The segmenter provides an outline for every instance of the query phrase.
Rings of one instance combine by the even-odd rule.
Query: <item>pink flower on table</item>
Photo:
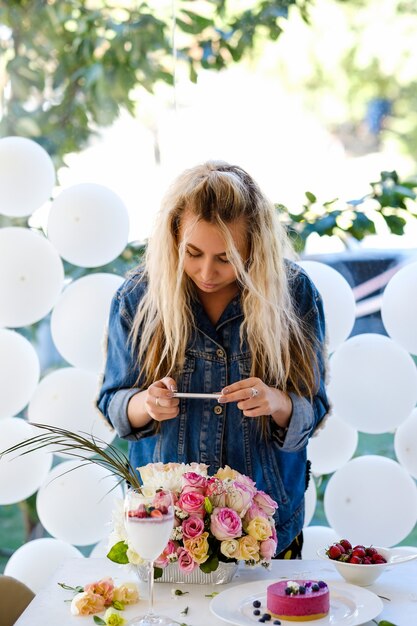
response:
[[[266,540],[261,542],[260,545],[260,556],[264,559],[269,561],[274,555],[276,550],[277,544],[275,540],[271,537]]]
[[[182,531],[184,539],[193,539],[201,535],[204,531],[204,521],[199,517],[193,515],[183,521],[182,527]]]
[[[234,510],[242,517],[243,517],[252,504],[253,494],[252,490],[248,488],[246,484],[235,481],[231,487],[227,491],[225,506]]]
[[[177,552],[178,556],[178,565],[180,570],[184,572],[189,573],[193,571],[198,565],[193,559],[189,552],[184,548],[179,548]]]
[[[210,530],[215,537],[220,540],[225,540],[237,538],[242,534],[242,522],[238,513],[232,509],[224,507],[225,508],[215,508],[212,513],[211,517]]]
[[[92,615],[98,613],[104,610],[105,604],[104,597],[101,595],[85,591],[80,593],[76,594],[72,600],[70,608],[72,615],[81,615],[79,616]]]
[[[177,504],[182,510],[191,515],[195,515],[203,517],[205,512],[205,497],[203,494],[196,492],[186,492],[181,494]]]
[[[182,477],[184,488],[183,486],[182,492],[191,490],[188,488],[192,488],[195,491],[202,493],[204,493],[207,485],[207,478],[201,475],[194,472],[187,472]]]
[[[105,606],[110,606],[113,600],[114,583],[112,578],[108,577],[100,580],[96,582],[90,583],[84,586],[84,591],[90,594],[97,594],[103,597]]]
[[[243,474],[241,474],[237,473],[236,480],[238,482],[245,485],[252,493],[254,497],[257,491],[256,484],[251,478]]]
[[[262,509],[254,502],[251,506],[247,511],[244,517],[243,522],[243,527],[245,531],[247,527],[250,522],[254,519],[258,517],[264,517],[262,518],[268,519],[268,517],[264,510]]]
[[[273,516],[278,506],[276,501],[273,500],[269,495],[262,491],[257,491],[254,497],[254,502],[269,516]]]
[[[164,550],[161,554],[155,561],[155,566],[162,568],[166,567],[171,561],[175,560],[174,556],[175,557],[178,545],[175,541],[169,540],[167,545]]]

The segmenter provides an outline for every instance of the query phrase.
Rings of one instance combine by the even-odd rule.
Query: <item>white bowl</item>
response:
[[[417,558],[417,552],[412,551],[408,552],[394,548],[385,548],[373,546],[387,561],[386,563],[376,564],[356,564],[330,559],[326,553],[326,548],[322,548],[316,551],[319,557],[333,564],[338,572],[347,582],[360,586],[368,586],[374,583],[388,566],[406,562]]]

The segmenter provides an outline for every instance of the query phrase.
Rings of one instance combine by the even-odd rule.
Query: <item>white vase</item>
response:
[[[155,582],[174,583],[203,584],[225,584],[231,582],[238,568],[238,563],[231,563],[219,562],[218,568],[213,572],[205,573],[197,566],[191,573],[182,572],[179,568],[177,562],[173,562],[162,569],[162,576],[156,579]],[[134,566],[140,579],[146,582],[147,578],[147,569],[146,565]]]

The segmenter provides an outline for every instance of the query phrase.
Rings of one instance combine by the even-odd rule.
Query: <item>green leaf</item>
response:
[[[77,586],[73,587],[65,584],[66,583],[57,583],[59,586],[66,590],[70,590],[76,592],[76,593],[80,593],[84,591],[84,588],[81,586]]]
[[[379,626],[396,626],[395,624],[391,622],[386,620],[383,620],[379,622]]]
[[[211,502],[209,498],[207,497],[205,497],[204,504],[205,509],[208,514],[211,514],[213,510],[213,507]]]
[[[404,234],[404,228],[406,223],[405,219],[396,215],[383,215],[384,218],[390,230],[393,234],[400,235]]]
[[[94,622],[99,625],[103,625],[106,626],[106,622],[101,618],[95,615],[93,618]]]
[[[219,560],[217,556],[213,554],[213,556],[199,566],[202,572],[207,573],[207,574],[217,570],[219,564]]]
[[[155,580],[162,577],[163,573],[163,569],[158,567],[154,567],[154,580]]]
[[[305,195],[310,203],[315,203],[317,200],[316,196],[311,192],[306,190]]]
[[[121,541],[112,546],[112,547],[108,553],[107,558],[116,563],[123,564],[128,564],[129,560],[127,556],[127,552],[128,546],[124,541]]]

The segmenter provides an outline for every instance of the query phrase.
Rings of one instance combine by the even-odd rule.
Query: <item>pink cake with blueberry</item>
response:
[[[302,580],[295,580],[295,581],[284,580],[272,584],[267,587],[267,609],[273,616],[284,620],[295,621],[304,621],[318,619],[325,617],[328,613],[330,604],[329,599],[329,590],[327,585],[324,581]]]

